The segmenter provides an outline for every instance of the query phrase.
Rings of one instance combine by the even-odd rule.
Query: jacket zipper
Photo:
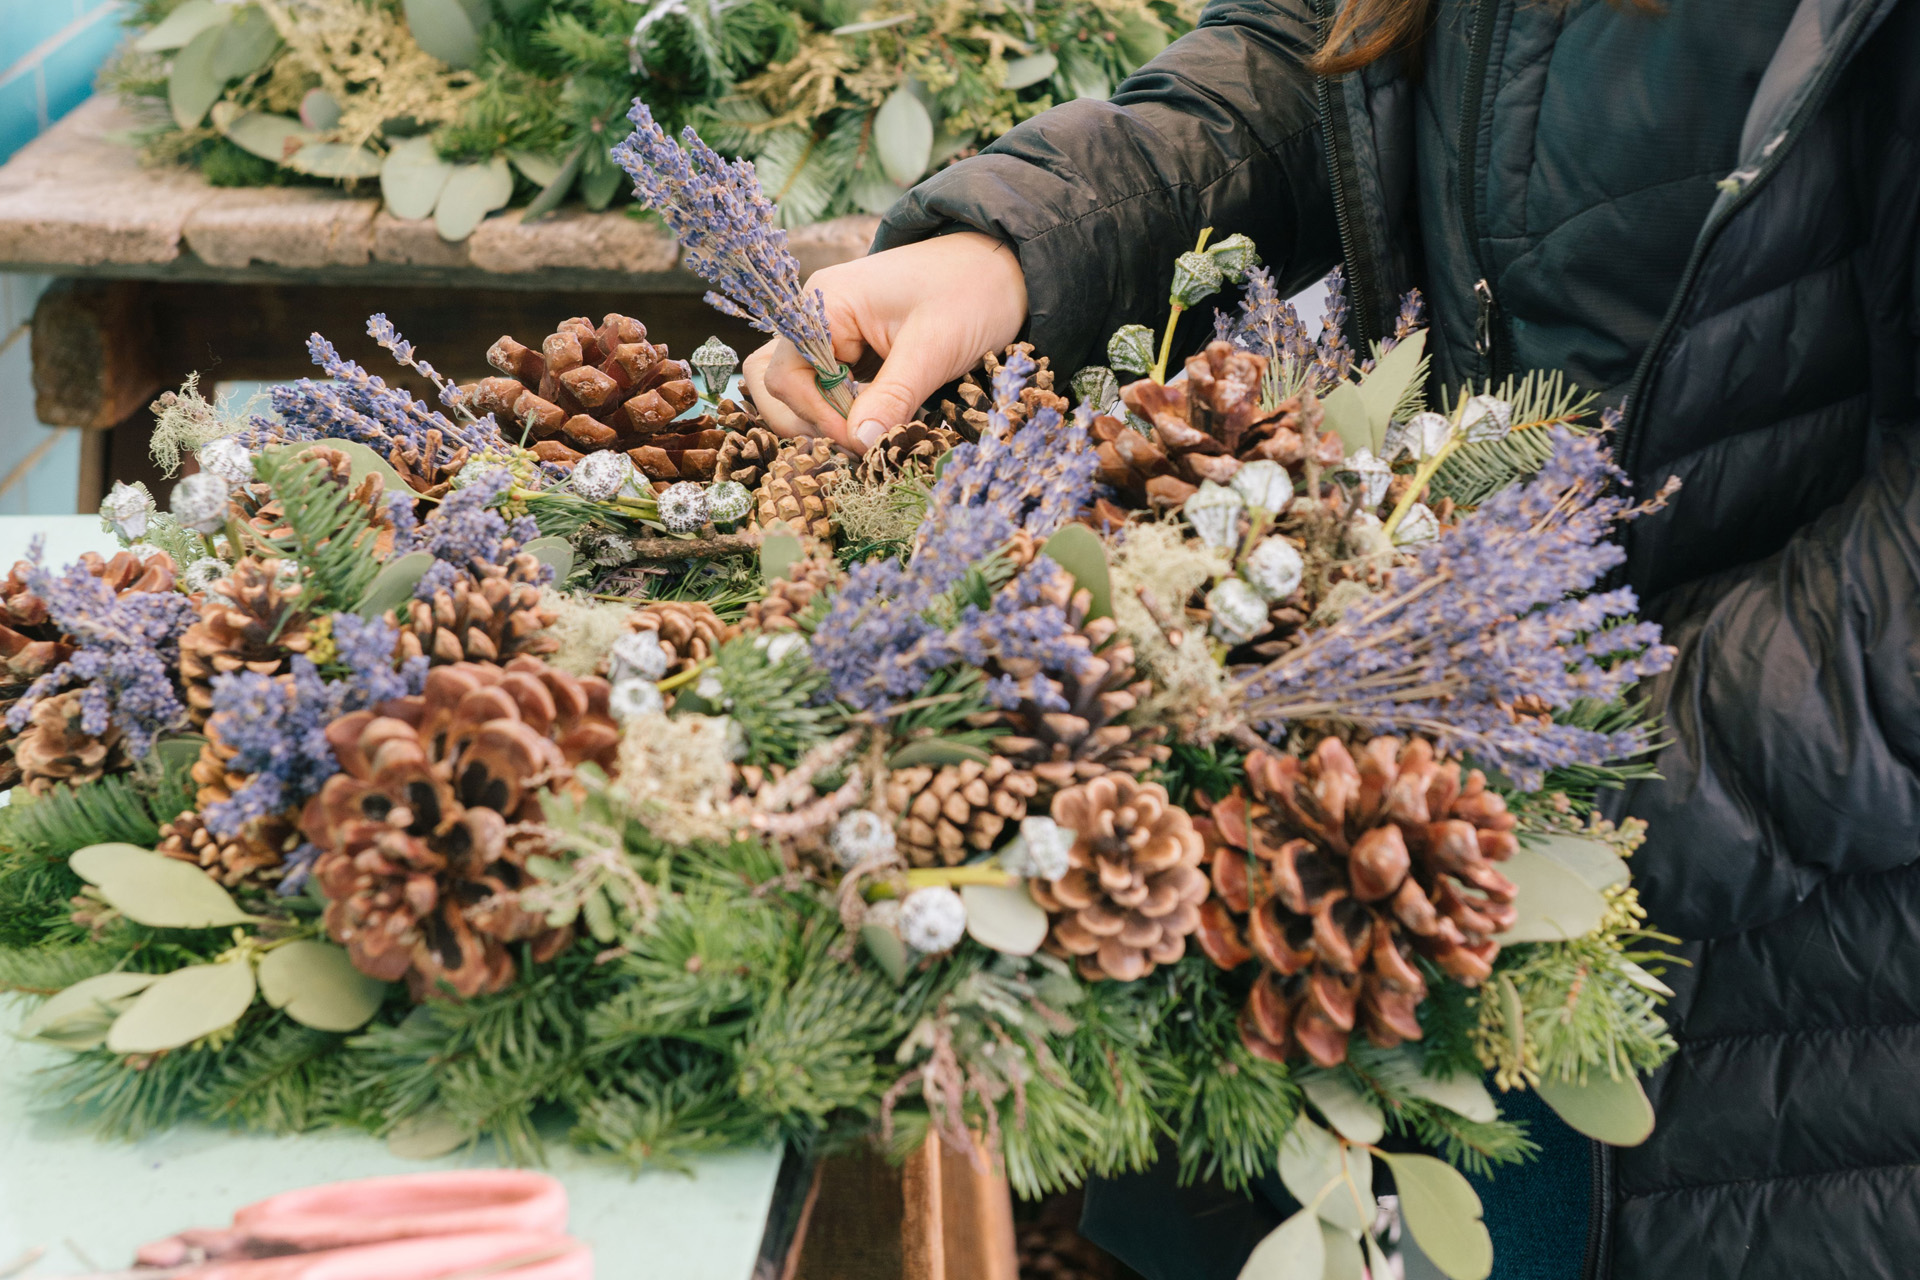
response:
[[[1379,270],[1375,251],[1364,230],[1363,212],[1358,207],[1358,169],[1354,158],[1351,128],[1346,109],[1344,84],[1335,79],[1320,76],[1316,81],[1316,94],[1323,127],[1336,219],[1347,274],[1349,340],[1359,358],[1371,356],[1371,344],[1379,335],[1375,321],[1381,304],[1379,296]],[[1323,23],[1332,18],[1328,0],[1317,0],[1316,10]]]
[[[1500,0],[1478,0],[1469,31],[1470,59],[1463,94],[1461,129],[1457,151],[1458,193],[1464,234],[1471,257],[1486,272],[1486,265],[1481,248],[1477,214],[1478,137],[1495,22]],[[1504,352],[1499,341],[1498,305],[1485,273],[1474,285],[1478,311],[1475,334],[1475,349],[1488,376],[1496,382],[1501,378]]]
[[[1847,50],[1846,55],[1830,57],[1788,127],[1778,136],[1760,164],[1747,175],[1733,198],[1709,219],[1696,240],[1671,303],[1635,370],[1622,403],[1622,416],[1615,455],[1630,478],[1639,469],[1639,401],[1662,349],[1676,327],[1704,259],[1721,229],[1741,210],[1784,162],[1805,123],[1823,108],[1836,78],[1849,62],[1865,23],[1881,5],[1863,0],[1848,20],[1847,29],[1836,45]],[[1614,577],[1624,580],[1624,565],[1615,570]]]
[[[1612,1149],[1599,1141],[1591,1141],[1590,1208],[1587,1244],[1580,1280],[1606,1280],[1611,1272],[1610,1259],[1613,1202],[1611,1191],[1613,1155]]]

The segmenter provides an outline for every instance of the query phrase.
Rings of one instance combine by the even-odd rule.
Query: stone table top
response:
[[[101,277],[212,281],[356,282],[502,288],[638,287],[653,292],[701,292],[703,285],[679,266],[679,245],[656,220],[635,218],[623,210],[596,213],[570,206],[530,225],[519,209],[505,210],[486,219],[468,240],[451,244],[438,237],[431,220],[399,219],[384,210],[377,195],[311,187],[215,188],[193,169],[144,165],[131,135],[144,120],[111,96],[97,94],[0,167],[0,270]],[[794,230],[789,242],[805,273],[863,255],[879,219],[852,215]]]

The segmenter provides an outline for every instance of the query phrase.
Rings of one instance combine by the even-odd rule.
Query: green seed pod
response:
[[[1145,375],[1151,371],[1155,363],[1154,334],[1145,325],[1133,324],[1118,329],[1109,340],[1107,351],[1113,369],[1137,375]]]
[[[1207,253],[1189,252],[1181,255],[1176,261],[1170,298],[1170,305],[1191,308],[1223,287],[1225,277],[1221,266]]]
[[[1237,233],[1210,247],[1206,252],[1219,267],[1227,281],[1236,284],[1243,282],[1249,269],[1261,264],[1254,242],[1244,234]]]

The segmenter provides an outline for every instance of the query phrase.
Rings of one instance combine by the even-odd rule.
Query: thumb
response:
[[[910,421],[930,394],[954,375],[945,368],[949,361],[933,342],[918,339],[909,326],[901,332],[875,378],[862,388],[847,416],[853,439],[863,451],[874,444],[888,428]]]

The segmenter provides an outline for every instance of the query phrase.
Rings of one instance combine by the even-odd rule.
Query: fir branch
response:
[[[301,1133],[344,1118],[343,1091],[349,1076],[340,1052],[346,1037],[314,1030],[282,1018],[238,1039],[196,1093],[196,1108],[210,1120],[231,1122],[251,1130],[280,1134]]]
[[[723,708],[741,728],[746,741],[746,764],[793,766],[807,750],[843,731],[845,713],[835,706],[820,703],[827,681],[826,673],[814,665],[804,649],[784,655],[779,662],[769,661],[767,648],[752,636],[740,636],[720,646],[712,671],[723,691]]]
[[[1590,413],[1598,397],[1568,382],[1561,372],[1532,371],[1520,379],[1510,377],[1494,392],[1489,382],[1482,390],[1512,405],[1512,429],[1498,440],[1461,445],[1438,469],[1431,482],[1432,499],[1451,498],[1460,506],[1477,506],[1497,492],[1539,470],[1553,454],[1552,426],[1564,426],[1576,431],[1585,431],[1579,421]],[[1460,393],[1459,400],[1475,392],[1469,387]]]
[[[125,959],[125,953],[121,948],[94,942],[84,942],[79,944],[12,947],[0,947],[0,992],[8,991],[40,996],[51,995],[79,981],[113,970]],[[6,885],[0,882],[0,893],[6,892]]]
[[[105,776],[79,786],[62,783],[49,788],[37,797],[17,788],[13,802],[0,809],[0,850],[48,859],[62,859],[76,850],[97,843],[119,842],[150,848],[159,841],[159,823],[178,815],[180,808],[162,816],[155,811],[176,802],[182,793],[175,773],[149,791],[132,775]]]
[[[300,593],[300,607],[308,612],[351,611],[357,607],[381,564],[371,552],[374,535],[372,515],[366,503],[354,500],[350,487],[335,481],[325,463],[316,458],[299,458],[297,449],[269,449],[255,456],[255,476],[269,487],[281,505],[289,533],[264,539],[279,555],[293,560],[305,571]]]

